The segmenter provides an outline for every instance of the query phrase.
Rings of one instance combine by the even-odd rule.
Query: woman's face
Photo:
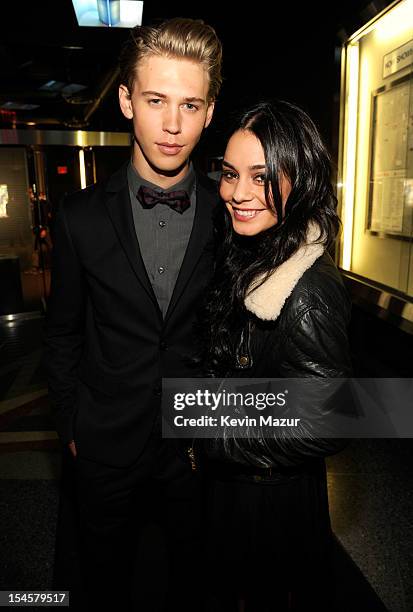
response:
[[[267,203],[265,197],[265,175],[266,169],[264,152],[261,143],[250,130],[239,130],[233,134],[227,145],[223,162],[222,178],[220,184],[220,196],[224,201],[231,216],[234,231],[240,235],[253,236],[277,224],[277,214]],[[291,190],[290,182],[283,176],[280,181],[280,190],[284,207]]]

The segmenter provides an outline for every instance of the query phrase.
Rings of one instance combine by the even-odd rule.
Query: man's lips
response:
[[[176,143],[171,143],[164,142],[160,143],[156,143],[161,152],[167,155],[175,155],[179,153],[182,150],[183,146]]]

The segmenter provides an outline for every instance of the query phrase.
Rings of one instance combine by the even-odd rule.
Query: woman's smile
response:
[[[246,209],[236,208],[232,203],[231,205],[234,213],[234,217],[238,220],[242,222],[245,222],[255,218],[262,212],[267,209]]]

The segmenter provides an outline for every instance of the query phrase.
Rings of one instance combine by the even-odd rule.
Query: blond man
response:
[[[56,223],[53,279],[47,324],[46,355],[50,393],[55,413],[57,430],[75,465],[81,534],[81,561],[90,607],[102,606],[125,610],[132,609],[131,584],[138,602],[144,585],[132,579],[134,548],[132,536],[144,520],[138,512],[157,496],[158,503],[151,505],[163,526],[169,557],[169,581],[165,609],[196,610],[199,593],[196,589],[199,514],[197,481],[189,462],[171,441],[162,439],[160,426],[161,378],[195,376],[189,364],[195,347],[193,332],[196,312],[212,270],[213,241],[211,216],[218,199],[215,184],[195,169],[189,159],[204,130],[210,123],[221,82],[221,45],[213,29],[199,20],[174,19],[155,27],[136,27],[121,51],[119,101],[122,114],[133,123],[133,159],[106,181],[69,196],[59,211]],[[150,611],[147,602],[136,609]]]

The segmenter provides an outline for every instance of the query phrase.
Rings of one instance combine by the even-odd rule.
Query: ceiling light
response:
[[[40,90],[45,91],[59,92],[62,88],[66,86],[66,83],[54,80],[50,80],[43,85],[39,87]]]
[[[61,89],[61,93],[67,95],[72,95],[87,88],[87,86],[80,84],[75,83],[71,83],[66,85]]]
[[[1,105],[0,108],[1,108],[9,110],[33,110],[39,108],[39,105],[36,104],[20,103],[9,101]]]

